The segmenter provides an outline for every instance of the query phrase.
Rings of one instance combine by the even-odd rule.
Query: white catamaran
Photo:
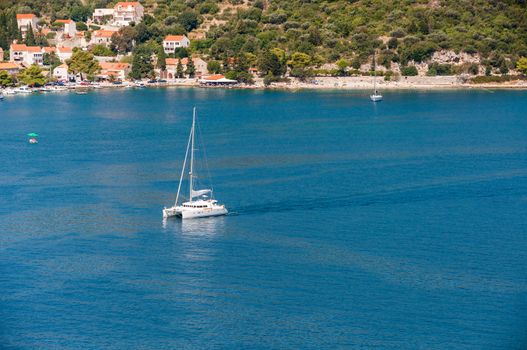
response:
[[[188,142],[184,161],[177,192],[175,204],[172,207],[163,209],[163,218],[178,216],[184,219],[197,218],[224,215],[228,213],[224,205],[220,205],[212,196],[213,192],[212,189],[206,189],[196,190],[193,188],[195,176],[194,171],[195,132],[196,120],[196,110],[194,107],[192,125]],[[189,182],[189,200],[178,205],[182,183],[185,172],[187,161],[189,153],[190,148]],[[210,194],[210,198],[206,197]]]

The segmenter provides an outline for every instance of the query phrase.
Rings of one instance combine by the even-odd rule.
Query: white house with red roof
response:
[[[205,77],[199,80],[199,83],[205,85],[215,86],[226,85],[231,85],[239,83],[235,80],[225,78],[225,76],[220,74],[215,74],[217,75],[213,75]]]
[[[94,22],[98,23],[102,23],[109,22],[109,24],[115,25],[120,27],[125,26],[129,26],[133,22],[137,24],[141,21],[144,15],[144,7],[138,2],[117,2],[113,8],[96,8],[93,13],[92,18]]]
[[[73,38],[76,36],[77,31],[76,27],[76,23],[73,20],[69,19],[60,19],[55,21],[55,23],[59,23],[59,24],[63,25],[63,35],[64,37]]]
[[[129,73],[130,73],[131,65],[127,63],[115,62],[99,62],[101,69],[100,73],[96,77],[103,80],[108,80],[113,79],[122,81],[126,79]]]
[[[28,66],[34,64],[43,65],[43,57],[46,53],[50,54],[54,52],[62,62],[72,57],[72,48],[66,47],[50,47],[28,46],[24,44],[11,44],[10,49],[10,62],[21,64]]]
[[[30,25],[34,31],[37,27],[38,19],[35,14],[17,14],[16,16],[18,28],[21,32],[23,37],[25,37],[25,35]]]
[[[111,38],[114,33],[116,33],[116,31],[112,30],[104,30],[100,29],[102,30],[95,30],[92,34],[92,36],[89,44],[92,45],[100,45],[100,44],[108,46],[111,42]]]
[[[162,78],[175,79],[177,75],[177,67],[179,59],[173,58],[166,58],[166,71]],[[192,58],[195,69],[195,76],[199,78],[207,74],[208,73],[207,68],[207,63],[202,59],[198,57]],[[188,65],[189,58],[182,58],[181,63],[183,68],[183,72],[185,73]]]
[[[74,50],[70,47],[66,47],[62,46],[63,47],[56,47],[56,53],[61,62],[64,62],[72,57],[72,50]]]
[[[144,15],[144,7],[138,2],[118,2],[114,7],[113,20],[114,24],[118,26],[128,26],[132,22],[139,23],[142,19]]]
[[[44,52],[42,48],[37,46],[27,46],[24,44],[10,44],[10,62],[28,65],[37,64],[42,65],[43,61],[43,54]]]
[[[70,76],[70,75],[68,72],[68,66],[65,64],[63,64],[59,66],[55,67],[52,73],[54,78],[58,80],[59,81],[68,81]]]
[[[184,35],[167,35],[163,41],[163,47],[166,54],[169,54],[174,53],[177,48],[185,48],[189,46],[190,44],[190,40]]]
[[[10,74],[16,74],[20,71],[21,67],[17,64],[12,62],[0,62],[0,71],[7,71],[9,75]]]

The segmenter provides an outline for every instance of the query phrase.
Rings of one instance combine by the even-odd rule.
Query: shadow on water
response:
[[[283,212],[302,210],[314,210],[350,207],[360,207],[378,205],[396,205],[432,201],[445,201],[480,198],[520,196],[524,193],[525,189],[515,187],[511,187],[506,184],[496,188],[487,188],[486,183],[491,178],[479,178],[470,180],[441,183],[425,184],[418,186],[394,188],[389,190],[378,191],[373,193],[351,193],[324,197],[298,198],[238,207],[233,209],[231,215],[242,215],[258,213]],[[527,175],[523,172],[494,175],[505,178]]]

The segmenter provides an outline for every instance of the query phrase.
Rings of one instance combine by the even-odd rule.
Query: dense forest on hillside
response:
[[[482,55],[484,65],[503,74],[512,68],[519,57],[527,56],[527,0],[277,0],[141,0],[148,15],[127,34],[139,44],[152,40],[160,42],[165,34],[201,33],[198,39],[192,40],[190,51],[223,62],[230,57],[241,57],[249,63],[264,60],[271,52],[278,65],[288,61],[290,67],[319,66],[324,63],[343,61],[355,69],[370,60],[373,53],[377,53],[377,62],[389,68],[392,62],[397,62],[405,67],[409,61],[420,62],[428,60],[434,52],[444,49]],[[20,12],[31,12],[54,19],[59,18],[71,18],[77,21],[86,21],[94,7],[107,7],[117,2],[105,0],[43,0],[0,0],[0,9],[3,13]],[[175,55],[186,56],[189,50],[183,50]]]

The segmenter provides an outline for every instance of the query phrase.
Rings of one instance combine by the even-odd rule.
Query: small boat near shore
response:
[[[215,216],[226,215],[228,212],[224,205],[218,204],[218,201],[213,198],[213,191],[211,185],[211,189],[205,189],[195,190],[194,186],[197,176],[194,170],[194,163],[196,117],[196,109],[194,106],[193,113],[193,118],[192,125],[185,155],[185,159],[183,165],[174,206],[167,208],[165,207],[162,212],[164,220],[169,217],[178,216],[184,219],[201,218]],[[189,156],[190,149],[190,162],[188,175],[189,187],[189,200],[178,205],[181,195],[181,188],[186,168],[187,160]]]
[[[21,86],[13,90],[17,93],[22,94],[29,94],[33,93],[33,90],[27,86]]]

